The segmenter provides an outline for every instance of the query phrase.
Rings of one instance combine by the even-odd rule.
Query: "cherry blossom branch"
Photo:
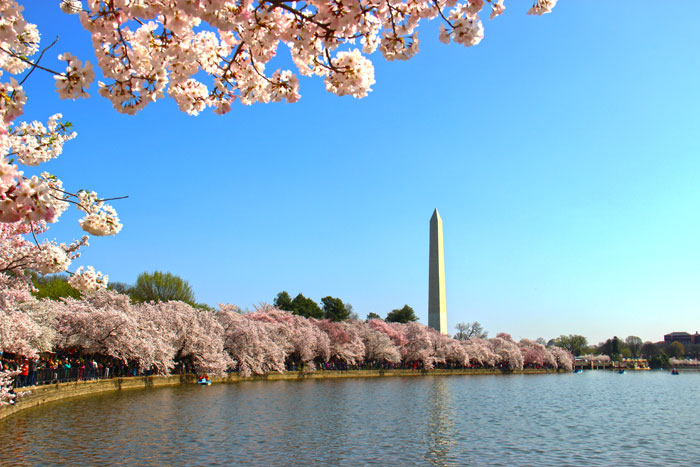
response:
[[[304,14],[296,9],[289,6],[284,3],[280,0],[263,0],[260,5],[262,5],[266,1],[275,7],[278,7],[287,11],[302,19],[311,23],[325,30],[328,34],[332,35],[333,31],[328,25],[320,22],[316,20],[312,17],[304,15]]]
[[[436,6],[438,12],[441,17],[446,23],[450,25],[450,27],[454,29],[454,25],[445,17],[439,4],[439,0],[435,0],[434,2]]]
[[[54,195],[50,195],[56,199],[74,204],[86,211],[89,208],[78,202],[74,201],[67,197],[66,198],[62,197],[58,197]],[[127,195],[117,197],[96,199],[95,202],[103,202],[108,201],[126,199],[130,197]],[[53,190],[61,193],[67,196],[71,196],[77,198],[78,198],[78,195],[55,188],[52,188]]]
[[[30,225],[32,236],[36,245],[39,250],[41,250],[41,248],[36,237],[33,223],[30,223]]]

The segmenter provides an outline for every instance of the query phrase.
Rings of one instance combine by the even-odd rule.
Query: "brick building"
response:
[[[679,342],[685,346],[693,344],[700,344],[700,335],[696,330],[695,334],[690,334],[686,332],[673,332],[669,334],[664,335],[664,344],[670,344],[673,342]]]

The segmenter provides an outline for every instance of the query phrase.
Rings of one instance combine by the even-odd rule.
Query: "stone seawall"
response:
[[[61,383],[17,389],[18,394],[27,393],[14,406],[0,406],[0,419],[4,418],[25,409],[49,402],[70,398],[106,392],[133,389],[142,389],[167,386],[174,386],[182,384],[196,384],[196,379],[194,375],[184,375],[131,377]],[[533,374],[556,373],[558,370],[528,369],[520,371],[506,371],[494,369],[461,369],[407,370],[360,370],[338,371],[317,371],[309,373],[294,372],[272,373],[265,375],[246,377],[241,377],[235,373],[231,373],[223,377],[211,377],[213,383],[240,383],[248,381],[270,381],[316,379],[357,378],[402,377],[468,375]]]

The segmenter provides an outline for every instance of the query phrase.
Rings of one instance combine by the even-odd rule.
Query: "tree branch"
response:
[[[29,77],[38,66],[38,64],[41,60],[46,51],[47,51],[56,44],[59,38],[59,36],[57,36],[55,40],[48,46],[41,51],[40,54],[35,63],[30,70],[18,84],[21,86]]]

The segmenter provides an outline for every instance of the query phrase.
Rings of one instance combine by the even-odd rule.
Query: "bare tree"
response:
[[[488,332],[485,331],[483,327],[478,321],[475,321],[471,323],[458,323],[455,327],[458,332],[454,336],[455,339],[460,340],[467,340],[471,338],[480,338],[484,339],[488,337]]]
[[[628,336],[625,341],[631,353],[632,357],[637,358],[639,355],[643,342],[640,337],[634,336]]]

